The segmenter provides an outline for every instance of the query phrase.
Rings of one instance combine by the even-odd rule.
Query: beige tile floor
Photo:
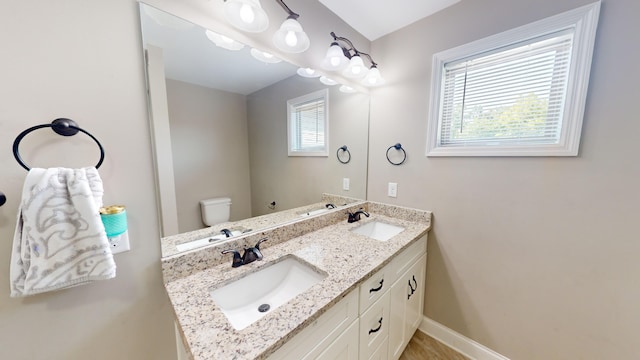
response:
[[[469,358],[459,353],[420,331],[421,330],[417,330],[399,359],[400,360],[470,360]]]

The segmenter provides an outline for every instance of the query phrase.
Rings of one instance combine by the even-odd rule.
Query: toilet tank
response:
[[[205,225],[212,226],[220,223],[229,221],[230,217],[230,211],[231,199],[227,197],[222,197],[220,198],[216,198],[201,200],[200,204],[202,219]]]

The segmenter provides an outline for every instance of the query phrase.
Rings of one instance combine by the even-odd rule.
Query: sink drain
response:
[[[270,305],[268,304],[263,304],[258,307],[258,311],[263,313],[268,311],[270,309]]]

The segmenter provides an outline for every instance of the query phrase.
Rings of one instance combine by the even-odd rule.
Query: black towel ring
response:
[[[0,192],[0,206],[4,205],[6,202],[6,197],[4,193]]]
[[[407,158],[407,154],[405,150],[403,149],[401,144],[400,143],[396,143],[396,144],[389,147],[386,152],[386,157],[389,162],[390,163],[394,165],[399,165],[403,164],[406,160]],[[393,148],[394,148],[397,150],[401,150],[403,154],[403,160],[398,163],[394,163],[389,157],[389,151]]]
[[[105,155],[103,147],[97,139],[93,135],[79,127],[77,123],[71,119],[61,118],[53,120],[51,124],[43,124],[34,126],[25,130],[17,136],[13,144],[13,154],[18,163],[29,172],[30,168],[23,161],[19,153],[19,143],[26,135],[35,130],[48,127],[58,134],[64,136],[72,136],[80,132],[81,132],[87,135],[96,142],[100,150],[100,159],[95,167],[99,168],[103,161]]]
[[[344,145],[338,149],[336,153],[337,158],[340,163],[345,164],[349,163],[351,159],[351,155],[346,145]],[[341,150],[342,152],[346,152],[348,156],[346,161],[344,161],[340,158],[340,154]]]

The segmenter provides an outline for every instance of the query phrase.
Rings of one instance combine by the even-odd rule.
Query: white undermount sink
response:
[[[263,317],[269,312],[282,305],[308,289],[325,278],[328,275],[320,273],[294,256],[288,256],[281,260],[262,268],[257,271],[210,292],[215,303],[219,307],[236,330],[241,330]]]
[[[358,227],[351,230],[354,233],[362,235],[381,241],[386,241],[403,231],[404,231],[404,228],[399,226],[393,225],[378,221],[373,221]]]
[[[332,209],[326,208],[321,208],[323,209],[319,209],[306,212],[300,214],[300,217],[305,217],[312,216],[320,214],[325,213],[331,210]]]
[[[185,251],[190,250],[204,246],[209,244],[214,243],[230,238],[223,234],[217,234],[219,235],[211,236],[206,238],[198,239],[193,241],[187,242],[181,244],[177,244],[176,247],[178,251]],[[235,230],[231,232],[231,237],[236,236],[242,234],[243,231]]]

